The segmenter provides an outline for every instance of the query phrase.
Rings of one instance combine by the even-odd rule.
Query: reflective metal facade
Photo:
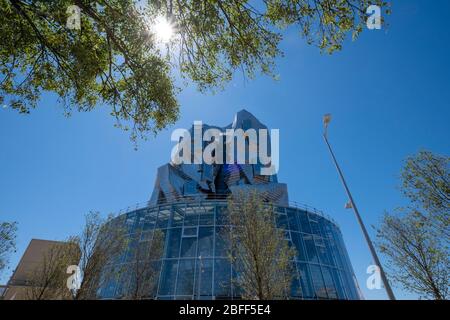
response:
[[[213,200],[209,201],[177,203],[144,208],[129,212],[119,217],[126,225],[130,239],[130,246],[135,246],[142,242],[149,241],[153,230],[159,229],[165,234],[164,258],[156,262],[159,277],[154,290],[148,293],[148,298],[167,299],[239,299],[239,291],[232,280],[235,275],[227,256],[227,244],[223,238],[223,233],[232,229],[228,223],[226,201]],[[332,221],[320,214],[293,207],[278,206],[274,208],[276,212],[277,226],[285,230],[289,243],[297,249],[298,254],[295,259],[295,280],[292,286],[291,296],[295,299],[360,299],[352,268],[345,249],[340,230]],[[130,284],[126,272],[117,279],[108,283],[100,292],[101,298],[122,298]],[[129,256],[125,254],[120,264],[131,264]]]
[[[232,143],[222,138],[222,150],[231,152],[226,155],[232,157],[231,160],[223,157],[220,163],[207,164],[203,162],[194,165],[194,151],[195,127],[193,126],[188,136],[180,138],[180,143],[186,139],[191,151],[191,164],[182,163],[178,164],[168,163],[158,168],[157,176],[149,205],[156,205],[161,203],[170,202],[180,198],[200,197],[207,199],[216,195],[226,195],[251,188],[258,191],[267,201],[281,205],[289,205],[287,185],[283,183],[279,183],[276,174],[264,175],[262,170],[271,167],[272,163],[263,165],[259,156],[255,164],[250,161],[250,137],[243,142],[243,148],[238,148],[238,138],[233,138],[236,143]],[[262,139],[259,130],[268,130],[267,127],[246,110],[241,110],[236,114],[232,123],[224,127],[212,126],[203,124],[199,134],[200,140],[207,129],[215,129],[224,136],[229,134],[228,130],[245,132],[249,133],[248,136],[253,136],[249,132],[253,130],[259,149],[262,141],[266,140],[268,153],[271,154],[270,138]],[[245,154],[242,163],[238,161],[239,150]],[[201,142],[203,149],[207,146],[207,142]]]

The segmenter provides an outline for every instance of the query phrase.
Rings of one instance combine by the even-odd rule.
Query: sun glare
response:
[[[157,37],[160,41],[166,43],[170,41],[174,34],[173,26],[171,24],[165,17],[158,17],[155,21],[153,27],[153,31]]]

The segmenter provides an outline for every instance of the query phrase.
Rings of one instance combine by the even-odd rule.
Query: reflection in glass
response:
[[[176,294],[179,295],[192,295],[193,293],[194,284],[195,264],[195,259],[182,259],[179,264],[178,275],[177,287]]]
[[[163,263],[161,277],[161,281],[159,291],[159,295],[172,295],[174,294],[175,282],[177,273],[178,261],[179,260],[165,260]]]

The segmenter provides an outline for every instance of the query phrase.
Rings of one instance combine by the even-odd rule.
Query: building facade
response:
[[[16,268],[15,269],[6,286],[0,286],[0,297],[5,300],[19,300],[28,299],[27,295],[27,291],[30,286],[30,280],[33,274],[42,264],[47,254],[51,251],[54,246],[66,245],[64,242],[39,239],[32,239],[28,245]]]
[[[269,176],[261,174],[262,163],[251,164],[247,163],[239,164],[235,162],[230,164],[167,164],[159,168],[154,190],[149,202],[146,206],[125,213],[116,218],[125,226],[129,243],[128,252],[134,252],[134,247],[150,242],[157,229],[163,233],[164,248],[162,258],[153,262],[157,277],[145,298],[162,299],[240,299],[240,294],[235,282],[236,273],[228,257],[227,233],[234,231],[228,220],[227,197],[240,190],[257,190],[262,194],[266,201],[271,203],[275,214],[277,227],[285,231],[287,242],[296,248],[297,254],[293,262],[294,278],[291,288],[291,299],[360,299],[356,280],[339,228],[333,220],[316,209],[290,204],[286,185],[278,182],[276,174]],[[116,299],[126,297],[132,281],[129,272],[123,272],[118,276],[105,282],[99,292],[100,297],[106,299]],[[235,115],[234,122],[225,128],[213,127],[221,131],[231,128],[245,130],[267,128],[252,115],[244,110]],[[124,254],[114,267],[120,267],[124,270],[132,270],[135,262],[132,254]]]

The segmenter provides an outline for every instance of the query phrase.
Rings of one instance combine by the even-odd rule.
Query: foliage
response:
[[[408,197],[415,206],[420,207],[433,217],[435,225],[440,232],[444,232],[445,236],[449,238],[450,208],[450,157],[440,156],[427,151],[421,151],[416,155],[407,159],[402,174],[402,191],[405,196]]]
[[[114,271],[108,273],[104,272],[112,265],[115,264],[123,255],[127,246],[127,242],[125,234],[125,228],[120,224],[120,220],[113,220],[112,215],[105,219],[101,218],[98,212],[90,212],[86,217],[85,225],[80,235],[71,238],[70,241],[76,244],[80,249],[80,253],[79,266],[81,274],[81,279],[80,288],[74,292],[73,298],[76,300],[83,299],[94,299],[98,297],[98,290],[108,281],[117,277],[122,270],[111,269]]]
[[[1,222],[0,225],[0,274],[6,267],[8,263],[8,258],[9,254],[15,250],[16,244],[17,222]]]
[[[138,241],[131,250],[132,262],[128,271],[130,275],[130,286],[127,290],[126,299],[138,300],[152,298],[154,298],[153,294],[156,290],[158,275],[158,270],[157,265],[163,254],[164,244],[164,233],[160,230],[154,230],[152,234],[151,240],[142,242]]]
[[[82,231],[79,235],[70,237],[67,241],[58,243],[50,247],[44,254],[41,260],[32,270],[28,277],[26,299],[37,300],[73,299],[77,300],[94,299],[98,298],[98,290],[105,282],[117,277],[122,270],[114,270],[108,273],[110,266],[115,264],[124,253],[127,244],[124,229],[119,222],[109,217],[105,219],[101,218],[98,212],[90,212],[86,217]],[[77,265],[79,269],[79,289],[68,289],[67,284],[69,276],[66,271],[70,265]]]
[[[442,157],[426,151],[421,151],[416,155],[408,158],[402,171],[402,191],[412,203],[408,208],[398,208],[394,214],[386,213],[377,232],[379,250],[387,257],[389,276],[406,290],[416,293],[425,298],[448,299],[450,286],[449,231],[450,211],[449,213],[450,184],[449,157]]]
[[[269,0],[259,3],[246,0],[225,1],[221,0],[151,0],[147,1],[129,0],[100,0],[96,1],[80,0],[0,0],[0,35],[2,42],[0,49],[0,104],[5,104],[22,113],[28,113],[36,107],[43,91],[53,92],[60,98],[67,113],[74,109],[80,111],[90,111],[101,105],[107,105],[118,126],[131,131],[131,138],[145,137],[148,132],[156,133],[168,125],[175,122],[179,114],[179,108],[176,96],[179,90],[175,84],[174,71],[178,70],[185,79],[194,81],[202,91],[223,87],[232,77],[236,70],[241,70],[244,76],[253,77],[257,71],[274,76],[274,60],[282,54],[279,45],[282,38],[281,29],[294,24],[310,44],[317,45],[322,51],[330,53],[340,50],[349,32],[355,37],[363,30],[367,16],[365,11],[370,4],[377,4],[389,13],[389,4],[381,0]],[[168,17],[174,26],[177,36],[166,47],[158,42],[152,28],[155,19],[161,16]],[[81,10],[81,30],[72,29],[67,26],[68,7],[76,4]]]
[[[25,288],[25,294],[24,298],[28,300],[52,300],[71,299],[71,292],[66,286],[68,275],[66,272],[68,266],[77,264],[79,259],[80,252],[77,244],[70,242],[59,242],[52,245],[45,251],[37,264],[30,272],[27,276],[27,285]]]
[[[276,228],[274,212],[272,206],[264,201],[262,195],[255,191],[248,193],[238,193],[233,195],[228,204],[231,224],[233,228],[230,239],[231,247],[229,256],[236,269],[237,275],[236,284],[240,291],[243,299],[257,299],[261,300],[276,299],[287,299],[290,295],[290,289],[293,278],[292,261],[295,255],[295,249],[289,246],[285,238],[284,231]]]

